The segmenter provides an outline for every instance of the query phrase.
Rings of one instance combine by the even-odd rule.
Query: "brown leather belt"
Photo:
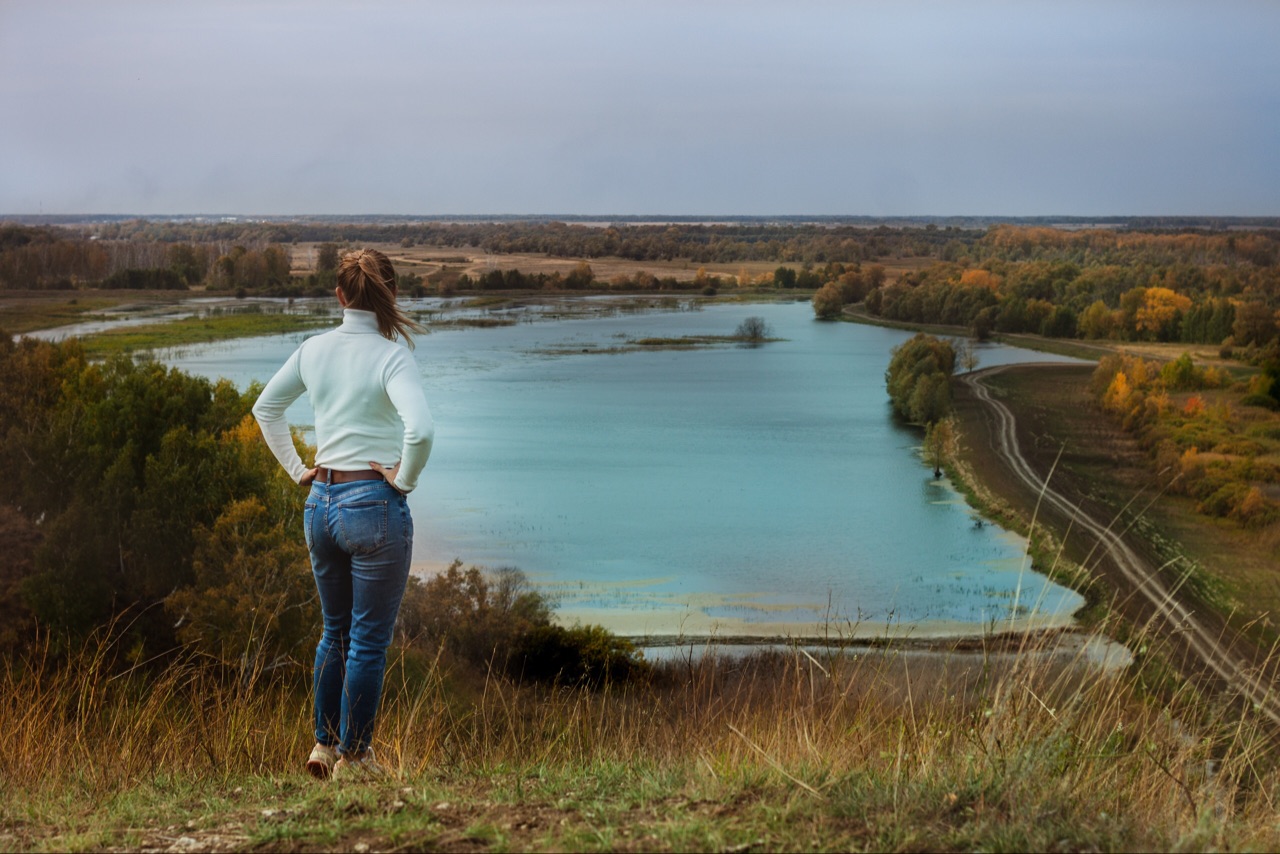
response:
[[[316,482],[332,484],[340,484],[354,481],[367,480],[384,480],[382,473],[370,469],[357,471],[339,471],[317,466]]]

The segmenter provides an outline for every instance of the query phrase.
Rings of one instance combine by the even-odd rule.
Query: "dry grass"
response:
[[[779,262],[757,261],[699,264],[686,259],[638,261],[614,257],[588,259],[552,256],[538,253],[488,253],[476,247],[438,247],[424,246],[402,247],[398,242],[369,245],[384,252],[391,258],[399,273],[413,273],[424,277],[445,267],[475,278],[492,270],[516,269],[526,274],[547,273],[569,274],[582,259],[588,261],[598,281],[606,282],[618,275],[632,276],[643,271],[659,277],[671,276],[680,281],[692,281],[700,268],[720,277],[737,277],[745,272],[754,284],[766,279],[770,282]],[[318,243],[301,243],[292,247],[293,275],[302,276],[312,272]],[[890,279],[904,272],[923,268],[934,261],[929,258],[878,260]]]
[[[516,269],[528,274],[560,272],[567,275],[583,258],[553,257],[537,253],[488,253],[476,247],[434,247],[426,246],[402,247],[397,243],[369,244],[390,256],[399,274],[413,273],[424,277],[445,267],[475,278],[495,269],[501,270]],[[683,260],[639,262],[618,258],[588,259],[598,280],[606,281],[619,274],[632,275],[643,270],[658,276],[672,276],[679,280],[693,280],[698,266]],[[293,276],[306,275],[312,273],[317,244],[302,243],[293,247]],[[734,276],[744,265],[753,275],[770,274],[776,266],[756,262],[748,264],[706,265],[708,272]]]
[[[801,650],[738,658],[716,653],[659,664],[651,681],[599,691],[523,686],[501,679],[445,672],[428,656],[405,654],[391,662],[377,750],[399,778],[361,796],[310,783],[296,770],[309,748],[307,691],[298,679],[227,679],[197,659],[115,672],[116,646],[103,640],[56,664],[45,658],[9,663],[0,702],[0,841],[6,848],[134,846],[144,844],[146,827],[165,820],[212,826],[207,804],[216,798],[223,829],[228,812],[239,816],[233,847],[254,847],[281,838],[276,803],[291,811],[287,848],[350,847],[357,840],[445,848],[454,831],[508,848],[628,848],[637,828],[649,834],[641,848],[722,848],[745,833],[759,848],[886,849],[1066,849],[1276,848],[1280,837],[1274,818],[1279,779],[1269,737],[1246,711],[1210,701],[1185,684],[1152,695],[1153,647],[1131,671],[1108,678],[1084,661],[1057,662],[1034,655],[972,657],[967,665],[895,653],[817,655]],[[404,804],[429,801],[464,810],[469,822],[459,831],[434,813],[415,813]],[[555,827],[534,818],[525,833],[511,816],[555,814]],[[373,798],[373,816],[349,812],[352,797]],[[70,819],[55,818],[70,792],[80,807]],[[715,803],[715,810],[671,810],[675,804]],[[344,804],[350,817],[335,822],[331,808]]]

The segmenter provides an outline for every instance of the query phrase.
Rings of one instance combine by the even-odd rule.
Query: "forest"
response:
[[[1280,305],[1280,268],[1276,266],[1278,241],[1275,234],[1125,234],[1001,228],[992,230],[959,257],[938,261],[903,276],[866,297],[869,314],[906,322],[968,326],[978,339],[998,332],[1042,334],[1048,337],[1221,344],[1228,347],[1265,348],[1276,336],[1276,310]]]
[[[380,241],[503,255],[519,253],[582,260],[569,274],[492,269],[473,277],[445,266],[424,277],[406,274],[406,291],[417,296],[461,290],[715,290],[746,285],[815,291],[819,316],[834,317],[848,304],[863,303],[868,314],[896,321],[964,326],[981,340],[998,333],[1033,333],[1057,338],[1208,343],[1258,354],[1276,338],[1280,295],[1280,229],[1174,229],[1092,228],[1079,230],[999,224],[986,228],[762,224],[636,224],[601,227],[556,222],[388,223],[199,223],[132,220],[79,227],[0,225],[0,289],[31,290],[91,288],[172,289],[201,288],[247,294],[298,296],[326,293],[342,247]],[[722,266],[679,281],[643,270],[599,282],[586,261],[607,258]],[[295,246],[321,241],[305,273],[293,273]],[[748,262],[778,264],[771,277],[752,277],[731,266]],[[900,267],[907,266],[886,277],[885,266]]]
[[[1280,298],[1280,229],[1209,229],[1057,228],[1000,224],[981,229],[800,224],[642,224],[595,226],[557,222],[387,223],[202,223],[132,220],[73,227],[0,225],[0,290],[202,288],[246,295],[302,296],[327,293],[343,247],[381,241],[508,256],[518,254],[580,260],[569,273],[492,268],[472,276],[447,263],[423,276],[407,271],[402,284],[414,296],[472,290],[697,290],[710,294],[726,287],[763,287],[815,291],[815,309],[821,317],[836,317],[846,305],[862,303],[868,315],[901,322],[963,326],[981,341],[997,333],[1033,333],[1053,338],[1214,344],[1257,364],[1280,357],[1277,316]],[[700,267],[695,278],[657,275],[642,269],[601,282],[587,261],[605,257],[657,263],[678,260]],[[777,263],[771,276],[749,275],[735,264]],[[301,269],[295,264],[294,247],[317,242]]]

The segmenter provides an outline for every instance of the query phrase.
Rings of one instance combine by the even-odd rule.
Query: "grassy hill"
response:
[[[103,641],[55,664],[51,653],[8,666],[0,707],[0,850],[240,850],[961,850],[1274,849],[1280,842],[1274,807],[1280,781],[1269,736],[1246,710],[1163,680],[1155,639],[1129,670],[1102,670],[1085,655],[1050,655],[1043,636],[980,643],[949,654],[888,649],[815,655],[800,649],[738,657],[723,650],[656,663],[646,680],[598,689],[523,685],[448,665],[414,651],[393,660],[376,750],[395,776],[370,784],[319,783],[304,774],[309,699],[303,672],[236,678],[195,658],[116,671],[124,652]]]

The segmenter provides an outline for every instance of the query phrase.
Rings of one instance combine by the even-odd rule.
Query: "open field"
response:
[[[585,259],[574,257],[556,257],[538,253],[488,253],[477,247],[433,247],[423,246],[403,247],[395,242],[368,246],[384,252],[392,259],[399,273],[413,273],[424,277],[445,268],[476,278],[492,270],[517,269],[524,273],[569,273]],[[772,282],[772,274],[779,264],[772,262],[743,262],[699,265],[685,259],[666,261],[637,261],[613,257],[587,259],[598,281],[605,283],[617,275],[633,276],[637,272],[646,271],[658,277],[672,276],[679,281],[692,281],[701,267],[710,275],[739,277],[745,274],[754,285]],[[317,243],[302,243],[292,246],[293,275],[304,275],[314,272]],[[874,262],[884,267],[888,277],[927,266],[933,258],[889,259]],[[800,264],[785,264],[797,268]]]

